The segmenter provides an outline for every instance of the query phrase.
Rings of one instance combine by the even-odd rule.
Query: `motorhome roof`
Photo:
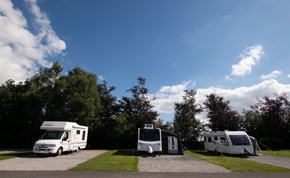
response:
[[[84,126],[81,126],[76,123],[72,122],[55,121],[44,121],[40,128],[42,130],[71,130],[73,128],[80,128],[84,129],[88,127]]]

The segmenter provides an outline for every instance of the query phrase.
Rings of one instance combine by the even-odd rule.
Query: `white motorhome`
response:
[[[161,129],[158,128],[156,129],[153,128],[153,124],[145,124],[145,127],[143,128],[138,128],[138,136],[137,151],[140,152],[144,152],[161,154],[162,152],[162,148],[161,133]]]
[[[231,154],[245,154],[245,152],[248,152],[249,154],[256,155],[257,145],[256,139],[250,136],[248,136],[246,132],[242,131],[219,131],[215,132],[207,133],[203,134],[204,140],[204,144],[205,150],[224,153]]]
[[[34,144],[33,151],[36,154],[54,154],[61,155],[62,153],[63,152],[68,151],[72,152],[74,151],[78,152],[80,148],[81,149],[87,148],[86,147],[87,143],[88,131],[88,127],[79,125],[76,123],[72,122],[50,121],[44,121],[40,128],[42,130],[46,130],[46,131],[40,139]]]

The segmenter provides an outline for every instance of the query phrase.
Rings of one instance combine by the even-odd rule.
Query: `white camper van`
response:
[[[161,154],[162,150],[161,133],[161,129],[157,128],[158,129],[153,129],[153,124],[145,124],[145,127],[143,128],[138,128],[138,136],[137,151],[140,152],[144,152]]]
[[[247,152],[252,155],[256,155],[257,144],[255,138],[248,136],[246,132],[242,131],[219,131],[215,132],[207,133],[203,134],[204,138],[204,144],[205,150],[224,153],[233,154],[244,154]]]
[[[81,126],[76,123],[72,122],[50,121],[44,121],[40,128],[42,130],[46,130],[46,131],[42,137],[34,144],[33,151],[36,154],[56,154],[61,156],[62,152],[69,151],[74,151],[78,152],[80,150],[78,149],[83,149],[86,147],[88,134],[88,127],[84,126]]]

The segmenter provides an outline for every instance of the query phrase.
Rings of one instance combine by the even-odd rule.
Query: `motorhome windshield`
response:
[[[140,129],[140,135],[139,139],[145,141],[158,141],[160,140],[160,136],[159,129]]]
[[[248,137],[245,135],[229,135],[230,138],[233,145],[250,145],[250,143]]]
[[[41,139],[60,139],[64,132],[62,131],[47,131],[42,137]]]

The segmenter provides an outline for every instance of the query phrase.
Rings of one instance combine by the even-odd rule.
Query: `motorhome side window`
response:
[[[212,138],[210,137],[208,137],[208,142],[212,142]]]
[[[248,137],[245,135],[229,135],[230,138],[233,145],[250,145],[250,143]]]
[[[80,130],[76,130],[78,131],[75,133],[79,135],[80,134]]]
[[[204,142],[206,142],[206,137],[204,137]]]
[[[139,138],[140,140],[149,141],[155,141],[160,140],[160,138],[159,129],[140,129],[140,133]]]
[[[83,131],[82,140],[85,140],[85,133],[87,132]]]
[[[218,140],[218,137],[214,137],[214,140]]]

